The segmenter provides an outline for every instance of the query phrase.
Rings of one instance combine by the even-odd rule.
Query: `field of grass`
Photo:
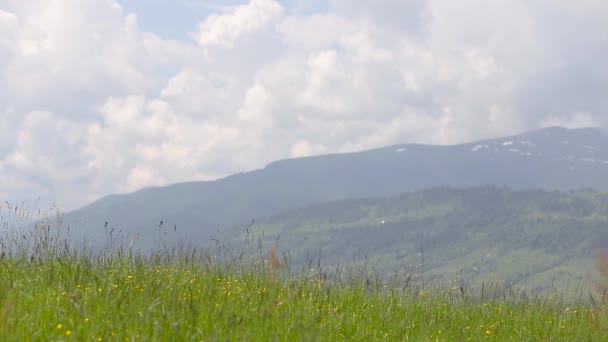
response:
[[[292,274],[283,269],[274,254],[267,258],[230,257],[224,254],[215,255],[207,251],[176,254],[166,250],[155,255],[140,258],[125,253],[93,258],[65,253],[45,258],[5,257],[0,261],[0,333],[3,341],[68,341],[227,341],[338,341],[342,340],[449,341],[507,340],[512,341],[601,341],[608,337],[607,317],[602,305],[584,301],[565,303],[556,295],[534,296],[522,291],[501,289],[492,283],[476,289],[448,283],[409,283],[405,280],[380,281],[362,267],[343,268],[330,275],[316,271]]]
[[[0,238],[0,340],[5,341],[367,341],[380,340],[403,341],[601,341],[608,339],[608,312],[599,294],[586,291],[576,300],[564,300],[557,294],[534,295],[523,289],[504,289],[492,281],[475,286],[449,282],[421,282],[417,276],[403,275],[388,279],[380,279],[364,261],[337,268],[323,268],[315,262],[298,271],[288,269],[289,260],[274,246],[264,246],[254,240],[234,248],[220,244],[213,248],[202,250],[185,247],[168,248],[161,245],[156,253],[141,255],[133,252],[126,246],[94,252],[83,247],[71,248],[58,236],[38,226],[32,234]]]

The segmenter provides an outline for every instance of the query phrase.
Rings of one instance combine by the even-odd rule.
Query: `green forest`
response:
[[[386,275],[397,273],[445,281],[456,280],[471,283],[480,283],[489,279],[497,281],[505,286],[522,285],[538,291],[585,291],[598,281],[594,256],[608,241],[608,193],[584,189],[567,192],[533,190],[517,191],[504,187],[487,186],[470,188],[455,188],[441,187],[380,199],[356,199],[330,202],[290,211],[259,221],[247,229],[236,227],[225,236],[227,240],[236,245],[247,233],[256,235],[268,243],[276,240],[280,251],[288,255],[293,265],[305,265],[312,260],[325,267],[353,264],[368,263]]]

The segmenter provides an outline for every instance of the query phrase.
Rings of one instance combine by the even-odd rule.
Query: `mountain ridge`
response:
[[[510,186],[516,189],[533,189],[564,190],[588,187],[604,190],[608,190],[608,179],[604,176],[608,168],[608,135],[597,128],[567,129],[551,127],[520,134],[453,145],[400,144],[352,153],[323,155],[275,161],[260,169],[231,175],[214,181],[184,182],[161,187],[144,188],[132,193],[106,196],[78,210],[65,214],[64,223],[70,226],[77,237],[95,241],[105,241],[103,226],[105,222],[127,233],[143,235],[147,238],[158,236],[159,222],[163,221],[165,226],[178,228],[191,242],[208,243],[218,230],[310,204],[343,199],[393,196],[405,192],[438,186],[464,187],[491,184]]]

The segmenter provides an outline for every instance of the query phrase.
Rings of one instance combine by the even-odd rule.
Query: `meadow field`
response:
[[[443,282],[421,279],[420,274],[396,274],[390,277],[381,277],[364,260],[341,266],[323,267],[319,259],[295,270],[291,270],[289,256],[276,245],[264,246],[261,239],[249,238],[240,246],[228,246],[220,242],[215,246],[200,250],[187,245],[169,246],[160,244],[154,253],[137,253],[126,242],[117,247],[94,251],[83,244],[72,246],[47,226],[40,225],[25,235],[5,227],[0,246],[0,341],[377,341],[603,341],[608,339],[608,311],[600,291],[581,289],[579,297],[565,299],[558,293],[534,294],[519,287],[503,288],[491,280],[480,284],[464,284],[458,280]]]

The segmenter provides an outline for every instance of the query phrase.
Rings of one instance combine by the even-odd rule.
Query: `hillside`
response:
[[[519,135],[450,146],[436,146],[413,144],[398,145],[355,153],[326,155],[277,161],[260,170],[234,175],[214,181],[182,183],[164,187],[146,188],[133,193],[107,196],[81,209],[67,214],[63,224],[71,227],[71,234],[78,239],[85,238],[92,244],[104,243],[108,229],[120,232],[124,235],[139,236],[142,246],[148,246],[163,233],[164,229],[177,231],[180,235],[197,244],[206,244],[226,227],[277,214],[283,211],[317,203],[345,199],[395,196],[401,193],[439,186],[465,187],[492,184],[509,186],[515,189],[531,189],[564,190],[588,187],[608,191],[608,134],[593,128],[571,130],[553,127],[530,132]]]
[[[420,276],[423,262],[425,278],[456,279],[479,283],[492,277],[505,285],[523,284],[539,289],[544,289],[586,286],[595,281],[594,247],[603,247],[608,240],[608,193],[589,191],[562,192],[533,190],[515,191],[507,188],[487,186],[466,189],[438,188],[405,194],[391,198],[336,201],[286,212],[256,223],[250,232],[258,236],[264,236],[268,243],[278,238],[280,249],[290,254],[295,263],[302,263],[307,255],[317,258],[319,254],[323,265],[346,264],[365,257],[385,272],[397,271]],[[243,238],[243,229],[233,231],[240,234],[237,240]]]

